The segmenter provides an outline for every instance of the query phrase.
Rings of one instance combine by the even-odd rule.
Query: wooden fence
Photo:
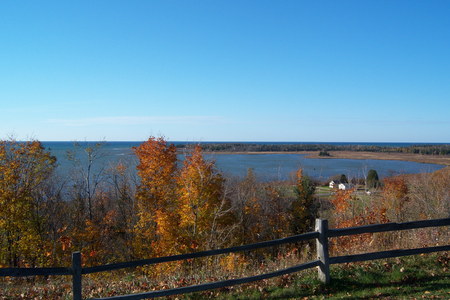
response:
[[[72,254],[72,267],[50,268],[0,268],[0,276],[8,276],[17,277],[41,275],[72,275],[73,289],[73,300],[82,300],[82,275],[87,274],[114,270],[160,263],[190,259],[257,249],[301,241],[316,239],[317,249],[317,260],[301,264],[288,268],[260,275],[178,288],[98,299],[138,299],[151,298],[202,291],[252,282],[292,273],[318,266],[318,276],[325,284],[330,282],[330,265],[334,264],[365,261],[379,259],[397,257],[450,250],[450,245],[423,248],[395,250],[334,257],[329,257],[328,246],[328,238],[368,233],[372,233],[443,226],[450,226],[450,218],[441,219],[409,222],[403,223],[389,223],[339,229],[328,229],[328,220],[316,219],[315,231],[286,238],[239,246],[221,249],[198,252],[187,254],[155,258],[90,267],[82,267],[80,251]]]

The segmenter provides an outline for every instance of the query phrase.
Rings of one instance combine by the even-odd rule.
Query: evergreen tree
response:
[[[296,194],[296,198],[292,203],[291,209],[292,217],[292,229],[294,234],[303,233],[312,230],[313,226],[313,222],[316,214],[313,208],[313,204],[315,188],[312,182],[308,176],[303,175],[303,170],[299,169],[297,172],[297,180],[295,190]]]
[[[348,183],[348,180],[345,174],[341,174],[340,179],[339,178],[340,183]]]
[[[371,169],[371,170],[368,171],[367,180],[367,188],[376,188],[380,186],[379,178],[377,173],[376,170]]]

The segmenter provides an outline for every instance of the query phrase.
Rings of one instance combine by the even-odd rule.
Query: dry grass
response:
[[[317,152],[311,153],[308,154],[307,158],[334,159],[364,159],[387,160],[391,160],[410,161],[422,163],[438,164],[448,166],[450,166],[450,156],[424,155],[419,154],[403,153],[395,153],[373,152],[342,151],[330,151],[330,157],[319,156]]]

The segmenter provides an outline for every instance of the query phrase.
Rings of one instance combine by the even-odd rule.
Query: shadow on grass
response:
[[[439,294],[444,296],[448,296],[450,291],[450,275],[440,275],[438,276],[426,276],[419,279],[406,277],[402,280],[391,282],[379,282],[375,277],[372,283],[364,283],[357,279],[347,278],[334,278],[329,285],[324,285],[320,283],[306,284],[300,284],[294,289],[277,290],[272,293],[265,294],[263,299],[291,299],[323,297],[328,299],[333,298],[361,299],[368,298],[381,298],[404,297],[408,298],[411,296],[419,294],[428,295],[434,295]],[[375,273],[365,274],[370,276],[376,276],[380,280],[380,274]]]
[[[318,280],[316,270],[311,270],[289,277],[277,279],[269,283],[251,285],[247,287],[243,286],[239,291],[220,290],[214,294],[214,299],[238,300],[245,299],[343,299],[372,299],[376,298],[387,299],[439,298],[444,299],[450,299],[450,286],[449,259],[448,254],[444,254],[386,260],[359,264],[348,264],[332,266],[331,273],[331,281],[330,285],[325,285]],[[206,299],[205,294],[192,294],[182,299]]]

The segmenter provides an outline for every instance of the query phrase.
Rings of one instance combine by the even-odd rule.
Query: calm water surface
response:
[[[273,180],[287,180],[300,166],[310,176],[316,179],[325,180],[332,176],[342,174],[346,174],[348,178],[362,177],[371,169],[376,169],[380,177],[384,177],[398,174],[432,172],[443,168],[443,165],[427,164],[406,161],[384,160],[329,159],[313,159],[305,158],[305,154],[288,154],[278,153],[276,154],[215,154],[205,155],[206,159],[215,160],[217,168],[227,175],[238,176],[245,176],[249,168],[253,168],[256,175],[260,180],[268,181]],[[121,161],[129,165],[133,171],[137,164],[137,160],[133,153],[131,148],[140,144],[140,142],[107,142],[100,149],[101,157],[98,161],[97,167],[108,165],[112,166],[117,162]],[[75,149],[72,142],[43,142],[44,146],[48,149],[57,157],[59,165],[59,170],[63,173],[67,172],[73,165],[67,158],[67,151]],[[77,152],[81,162],[86,158],[80,149]],[[182,160],[183,156],[178,157]]]

